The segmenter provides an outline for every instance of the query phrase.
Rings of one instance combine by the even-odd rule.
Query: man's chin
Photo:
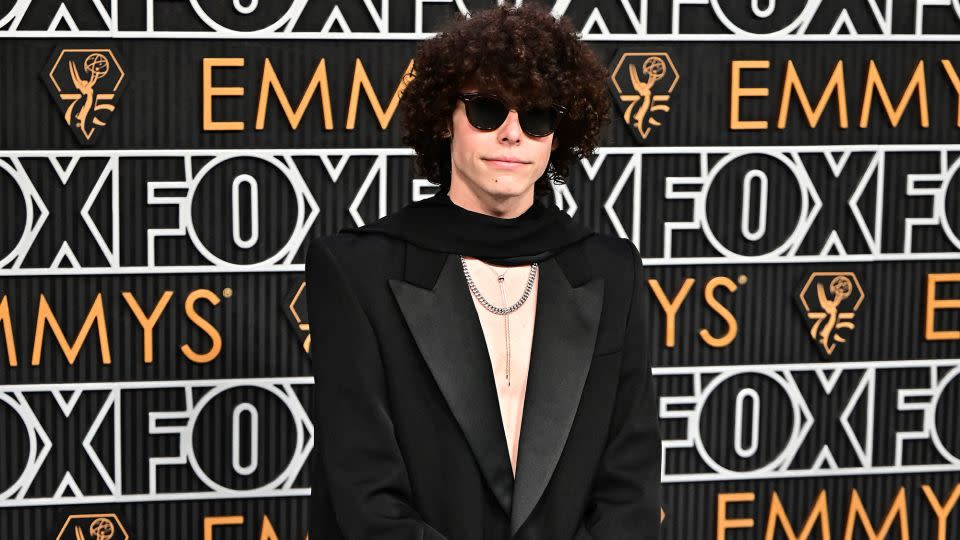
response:
[[[524,194],[532,187],[532,183],[528,179],[514,177],[509,175],[498,175],[490,180],[487,184],[487,190],[492,194],[500,194],[504,196],[518,196]]]

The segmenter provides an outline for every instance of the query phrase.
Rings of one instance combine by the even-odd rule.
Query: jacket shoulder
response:
[[[597,233],[590,236],[580,243],[581,253],[577,255],[594,262],[595,272],[602,274],[608,274],[612,273],[622,277],[625,273],[632,280],[635,267],[640,265],[640,259],[638,249],[629,239],[606,234]]]
[[[637,248],[631,240],[603,233],[595,233],[585,239],[584,244],[586,248],[598,251],[613,256],[623,256],[632,257],[631,250],[636,252]]]
[[[394,257],[402,255],[402,241],[381,234],[361,234],[344,232],[311,238],[307,253],[322,246],[340,263],[347,266],[355,264],[378,265]]]
[[[320,273],[316,271],[322,266],[334,267],[343,283],[351,288],[362,302],[370,295],[376,295],[388,290],[386,285],[388,278],[401,274],[404,261],[404,247],[402,241],[379,234],[341,233],[312,238],[306,254],[305,275],[308,282]]]

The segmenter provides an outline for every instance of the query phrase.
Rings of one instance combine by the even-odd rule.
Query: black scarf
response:
[[[524,265],[548,259],[567,246],[595,233],[585,226],[578,223],[554,205],[547,205],[535,198],[531,207],[515,218],[500,218],[468,210],[455,204],[443,190],[433,196],[410,204],[394,213],[361,227],[346,227],[340,232],[365,233],[378,233],[401,239],[425,249],[447,253],[454,253],[477,258],[492,264],[508,266]]]

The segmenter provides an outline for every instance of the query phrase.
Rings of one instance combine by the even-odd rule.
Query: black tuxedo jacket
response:
[[[640,255],[630,241],[594,234],[541,262],[532,351],[521,427],[516,478],[512,474],[493,373],[482,330],[457,255],[424,250],[402,240],[378,234],[343,233],[311,240],[305,264],[315,383],[311,414],[316,429],[312,462],[311,538],[315,540],[351,539],[468,540],[651,540],[659,537],[661,447],[646,336],[648,323],[641,315]]]

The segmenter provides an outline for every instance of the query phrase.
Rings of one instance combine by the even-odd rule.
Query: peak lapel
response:
[[[596,278],[577,287],[572,287],[567,277],[580,274],[583,266],[571,267],[569,273],[553,258],[541,263],[532,349],[520,436],[517,469],[511,512],[511,535],[515,534],[527,519],[540,499],[556,467],[576,414],[594,351],[603,300],[603,278]],[[580,261],[569,261],[569,265],[578,265]]]
[[[438,277],[426,256],[418,258],[408,254],[406,280],[390,279],[389,284],[416,343],[454,417],[460,426],[486,480],[507,516],[511,513],[514,482],[489,355],[481,326],[457,257],[453,255],[445,257]],[[430,290],[417,285],[429,283],[435,275],[436,282]]]

